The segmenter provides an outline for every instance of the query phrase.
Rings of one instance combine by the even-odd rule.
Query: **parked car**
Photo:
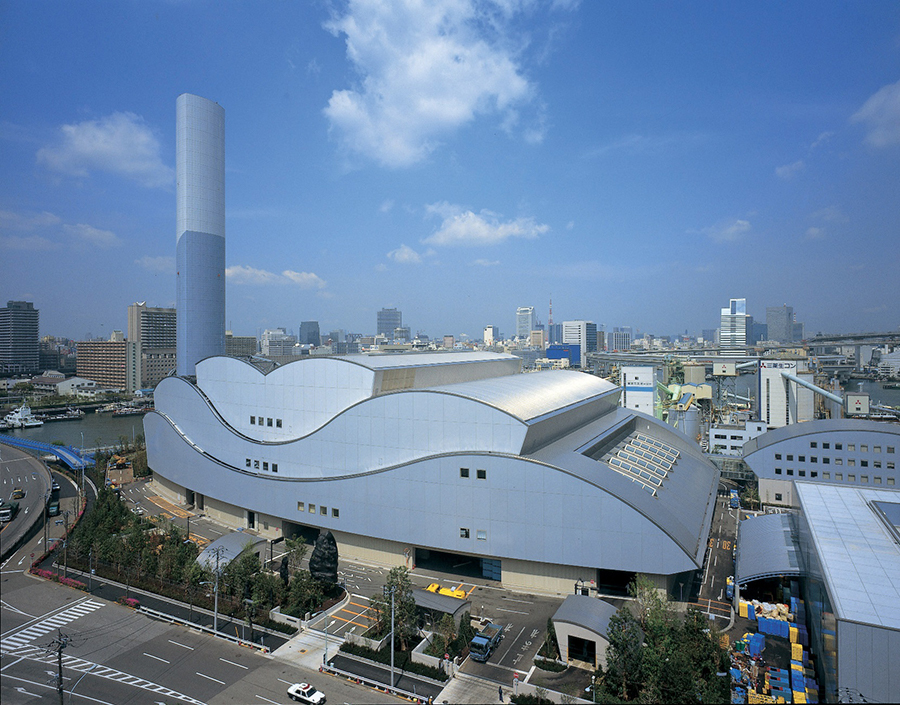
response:
[[[51,483],[51,491],[53,492],[57,492],[60,490],[60,486],[56,479],[53,479]]]
[[[12,500],[16,500],[24,498],[25,494],[24,490],[20,487],[17,487],[13,489],[11,497]]]
[[[58,516],[60,513],[60,504],[58,499],[54,498],[49,502],[47,512],[50,517]]]
[[[295,683],[288,688],[287,693],[291,700],[312,705],[320,705],[326,703],[326,698],[324,694],[313,686],[306,683]]]

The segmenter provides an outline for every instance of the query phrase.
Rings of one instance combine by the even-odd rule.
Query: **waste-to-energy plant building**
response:
[[[418,562],[447,559],[447,566],[466,564],[506,585],[569,592],[575,580],[621,589],[636,571],[650,575],[660,587],[673,588],[680,574],[702,567],[720,475],[691,440],[651,417],[617,406],[620,389],[592,375],[568,370],[521,374],[521,361],[512,355],[470,352],[392,354],[302,358],[284,365],[223,356],[224,318],[224,112],[217,103],[183,94],[177,101],[178,373],[162,380],[155,390],[155,410],[144,418],[149,463],[160,490],[233,527],[252,529],[270,539],[332,530],[343,556],[411,566]]]

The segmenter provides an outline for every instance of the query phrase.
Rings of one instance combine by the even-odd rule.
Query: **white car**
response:
[[[306,703],[313,705],[320,705],[326,703],[326,698],[324,694],[313,686],[306,683],[295,683],[288,688],[287,693],[291,700]]]

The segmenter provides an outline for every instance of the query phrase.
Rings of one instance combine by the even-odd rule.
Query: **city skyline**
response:
[[[76,338],[125,328],[125,308],[136,300],[164,308],[175,304],[175,97],[187,91],[216,101],[226,110],[226,326],[239,335],[316,320],[325,329],[373,333],[377,310],[398,307],[414,332],[478,339],[487,324],[511,332],[516,308],[530,305],[545,324],[552,293],[556,320],[587,320],[668,335],[717,327],[720,307],[731,298],[747,298],[747,313],[763,322],[768,307],[790,304],[809,333],[896,330],[900,288],[895,187],[900,179],[900,10],[894,5],[793,4],[787,7],[721,8],[566,3],[394,5],[392,16],[359,2],[329,6],[231,7],[214,15],[211,4],[124,6],[112,18],[101,6],[7,5],[8,37],[0,50],[2,178],[0,245],[4,283],[1,299],[31,301],[41,312],[41,333]]]

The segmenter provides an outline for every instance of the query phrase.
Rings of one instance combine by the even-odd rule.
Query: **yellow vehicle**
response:
[[[20,499],[24,498],[25,494],[24,490],[18,486],[17,488],[13,489],[11,497],[14,500]]]
[[[465,599],[467,594],[466,591],[459,588],[453,589],[441,587],[439,583],[431,583],[425,590],[435,593],[460,599]]]

